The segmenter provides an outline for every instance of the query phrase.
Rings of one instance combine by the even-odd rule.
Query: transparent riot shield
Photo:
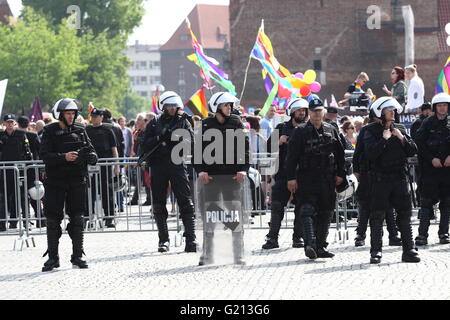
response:
[[[244,229],[249,226],[249,214],[251,207],[249,200],[251,201],[250,187],[247,177],[240,183],[235,179],[233,175],[216,175],[210,177],[209,183],[205,184],[199,179],[196,180],[195,201],[197,210],[198,223],[197,221],[198,230],[203,230],[203,249],[199,264],[204,265],[215,263],[226,263],[245,264],[244,253]]]

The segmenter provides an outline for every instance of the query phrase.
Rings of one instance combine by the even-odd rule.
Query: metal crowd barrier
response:
[[[88,209],[85,218],[85,232],[130,232],[157,231],[151,205],[143,204],[144,194],[149,191],[149,181],[150,171],[137,166],[137,158],[114,158],[112,159],[100,159],[96,166],[89,166],[89,180],[87,197],[86,201]],[[34,244],[32,235],[45,234],[45,219],[43,211],[42,200],[33,202],[28,195],[27,190],[32,187],[37,179],[42,176],[44,165],[42,161],[0,162],[1,191],[0,200],[0,227],[3,222],[8,229],[0,235],[18,235],[21,249],[25,245]],[[277,169],[277,154],[260,153],[252,155],[252,168],[249,173],[249,183],[251,191],[251,219],[249,227],[259,229],[268,229],[270,220],[270,191],[273,180],[271,176]],[[357,211],[357,202],[354,196],[343,202],[336,201],[335,219],[336,241],[343,241],[348,240],[348,220],[350,213],[353,217]],[[168,222],[169,230],[175,235],[175,239],[171,239],[171,243],[181,243],[182,224],[173,194],[169,191],[168,204],[169,217]],[[113,166],[119,166],[122,175],[126,176],[127,184],[121,192],[114,192],[113,175]],[[294,206],[289,203],[286,210],[283,228],[293,228],[294,214]],[[197,192],[195,189],[197,177],[191,165],[187,167],[191,169],[190,180],[192,192]],[[414,168],[418,163],[412,158],[408,164],[408,168],[415,180],[415,172]],[[112,228],[108,228],[106,224],[108,216],[105,212],[114,212],[109,218],[116,225]],[[138,199],[138,205],[130,205],[132,193],[137,193]],[[66,214],[63,221],[64,229],[68,222]],[[146,199],[152,202],[150,191]],[[29,181],[32,176],[36,177],[35,181]],[[102,201],[104,197],[113,201]],[[33,217],[29,206],[33,207]],[[15,224],[18,228],[9,228]],[[343,222],[338,216],[343,215]],[[189,158],[185,161],[189,165]],[[106,183],[100,182],[106,179]]]

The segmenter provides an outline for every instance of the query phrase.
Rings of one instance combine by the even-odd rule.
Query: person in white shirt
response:
[[[406,112],[416,112],[424,103],[424,97],[425,93],[424,84],[422,80],[419,76],[417,72],[417,66],[415,64],[405,67],[405,75],[406,79],[410,81],[408,88],[407,99],[407,103],[405,109]]]
[[[276,108],[275,106],[271,106],[265,116],[260,122],[260,124],[262,132],[261,132],[263,136],[266,140],[271,136],[272,132],[274,129],[274,117],[276,113]]]

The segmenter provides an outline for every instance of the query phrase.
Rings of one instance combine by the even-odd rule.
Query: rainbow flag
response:
[[[208,89],[212,89],[214,81],[230,92],[231,94],[236,95],[235,87],[232,82],[228,78],[228,74],[218,68],[219,62],[213,58],[208,56],[205,54],[202,45],[198,41],[196,37],[191,28],[189,20],[186,19],[186,22],[191,35],[194,53],[186,57],[193,62],[200,68],[200,76],[204,81],[205,85]]]
[[[152,97],[152,108],[151,112],[155,113],[157,116],[160,112],[158,107],[159,101],[159,95],[158,86],[157,86],[153,96]]]
[[[203,87],[197,91],[190,99],[186,104],[185,102],[185,107],[187,107],[191,110],[193,114],[197,115],[205,119],[208,115],[207,104],[204,89],[204,87]]]
[[[439,76],[436,88],[436,94],[441,93],[445,93],[450,94],[450,57],[449,57],[442,71]]]
[[[288,77],[292,77],[290,71],[279,63],[274,54],[273,48],[269,37],[265,34],[264,29],[264,22],[263,20],[259,29],[256,41],[250,56],[261,63],[262,71],[262,76],[264,80],[265,89],[269,95],[275,83],[278,81],[278,83],[287,88],[292,88],[291,83],[284,78]]]

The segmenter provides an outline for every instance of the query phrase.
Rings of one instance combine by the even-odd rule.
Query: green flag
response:
[[[259,114],[263,116],[267,113],[272,105],[272,103],[276,96],[278,92],[278,80],[277,80],[272,89],[265,103],[263,108],[260,112]]]

